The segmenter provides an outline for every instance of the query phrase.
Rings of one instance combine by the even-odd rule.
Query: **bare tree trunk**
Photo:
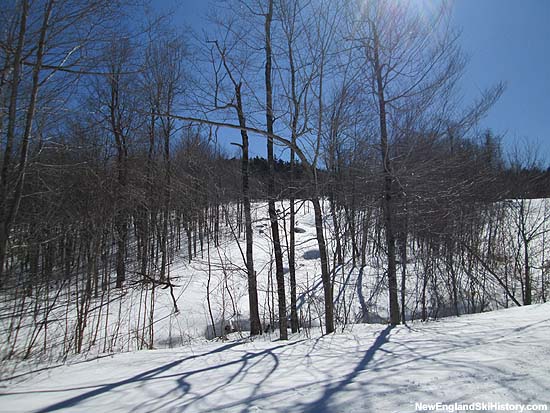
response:
[[[284,33],[286,37],[288,60],[290,72],[291,124],[290,172],[289,187],[289,222],[290,234],[288,242],[288,256],[290,287],[290,315],[291,331],[294,333],[299,330],[299,323],[297,309],[296,270],[296,262],[295,258],[296,248],[295,235],[296,213],[296,189],[295,185],[296,177],[296,156],[295,147],[297,143],[298,127],[298,122],[300,114],[300,102],[303,96],[297,92],[297,69],[295,63],[295,58],[294,49],[296,38],[296,21],[298,17],[299,2],[290,2],[292,3],[279,4],[281,15],[281,20]],[[309,81],[305,84],[309,87]]]
[[[125,191],[127,182],[127,157],[128,155],[126,137],[124,135],[120,122],[120,74],[116,72],[121,68],[113,66],[113,74],[109,80],[110,94],[110,120],[111,132],[114,134],[117,151],[117,203],[115,215],[115,224],[117,248],[116,267],[116,288],[121,288],[126,278],[126,250],[128,231]]]
[[[382,206],[384,217],[384,223],[386,246],[387,268],[387,272],[389,291],[390,324],[395,325],[399,324],[400,319],[397,286],[396,263],[396,243],[394,230],[394,226],[395,214],[394,216],[393,183],[392,169],[389,151],[386,111],[386,105],[384,93],[384,86],[379,58],[379,45],[376,28],[373,27],[374,43],[374,60],[376,79],[377,95],[379,110],[380,139],[383,168],[384,186],[383,193]]]
[[[25,125],[20,147],[20,157],[17,172],[17,178],[11,203],[8,203],[8,176],[15,135],[15,125],[17,118],[17,98],[20,80],[21,61],[27,26],[27,20],[29,9],[29,0],[23,0],[18,43],[14,57],[14,63],[13,78],[8,119],[8,127],[2,169],[0,173],[0,254],[0,284],[2,281],[10,230],[19,208],[27,169],[29,144],[34,118],[40,83],[40,73],[45,50],[50,17],[53,9],[54,1],[50,0],[46,3],[37,48],[34,67],[32,73],[32,84],[30,100],[26,115]]]
[[[22,8],[17,46],[14,55],[14,59],[11,90],[9,105],[7,133],[4,153],[4,157],[0,174],[0,203],[1,207],[0,226],[0,283],[2,283],[2,278],[5,264],[8,239],[12,222],[9,218],[8,205],[8,176],[15,137],[15,132],[17,116],[17,105],[18,91],[20,82],[21,62],[27,27],[27,20],[29,8],[28,0],[22,1]]]
[[[528,305],[532,304],[532,290],[530,268],[530,259],[529,246],[530,240],[527,234],[526,222],[528,218],[528,212],[525,207],[525,201],[521,199],[519,208],[520,220],[520,231],[523,243],[524,255],[524,287],[523,304]]]
[[[314,208],[316,235],[319,248],[321,267],[321,272],[324,296],[325,315],[326,333],[329,334],[334,332],[334,314],[333,295],[332,282],[329,271],[326,246],[323,229],[323,221],[321,205],[318,196],[314,196],[312,200]]]
[[[284,340],[288,339],[286,312],[286,299],[284,278],[283,261],[278,222],[275,204],[275,180],[273,144],[273,125],[274,121],[272,95],[272,62],[271,39],[271,25],[273,14],[273,0],[269,0],[268,6],[268,10],[265,16],[265,54],[266,58],[265,69],[266,109],[266,121],[267,131],[269,135],[267,141],[267,147],[269,170],[268,195],[268,209],[271,226],[272,237],[275,259],[276,275],[278,298],[280,339]]]
[[[407,236],[408,238],[407,229],[407,223],[405,222],[404,227],[401,234],[400,246],[400,250],[401,270],[402,271],[401,276],[401,322],[405,325],[406,319],[406,289],[407,267]],[[404,219],[406,222],[407,218],[405,216]]]
[[[295,156],[294,149],[291,149],[290,168],[290,172],[291,176],[290,181],[290,186],[291,190],[289,202],[290,202],[290,212],[289,217],[290,223],[289,250],[288,254],[291,301],[290,319],[291,325],[291,331],[294,333],[299,330],[299,326],[297,310],[297,298],[296,277],[295,254],[295,200],[294,196]],[[295,136],[293,133],[293,144],[295,144]]]
[[[336,202],[334,198],[334,191],[332,187],[331,189],[329,199],[330,210],[333,223],[334,233],[334,237],[336,244],[336,252],[335,250],[336,258],[336,266],[340,266],[343,264],[342,243],[340,235],[340,225],[339,220],[337,215]]]
[[[254,269],[253,250],[253,236],[250,195],[249,186],[249,142],[247,130],[241,129],[242,147],[242,161],[241,165],[242,177],[242,192],[245,221],[246,249],[246,263],[248,283],[249,306],[250,312],[250,323],[251,335],[257,335],[262,333],[258,304],[257,283],[256,274]],[[242,107],[241,86],[240,83],[235,86],[239,124],[243,127],[247,127]]]

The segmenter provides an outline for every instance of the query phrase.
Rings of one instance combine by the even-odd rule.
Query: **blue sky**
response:
[[[529,148],[532,153],[536,153],[545,166],[550,166],[550,0],[453,0],[453,18],[455,26],[462,30],[461,42],[464,52],[470,57],[462,83],[465,103],[478,97],[481,91],[500,81],[506,82],[507,88],[504,94],[481,123],[481,128],[491,128],[496,134],[501,135],[505,150],[510,151],[517,147],[521,149]],[[187,23],[197,31],[207,23],[202,17],[207,10],[209,2],[205,0],[154,0],[153,4],[165,10],[168,5],[173,5],[175,21]],[[263,144],[251,150],[261,154]],[[433,2],[437,3],[442,0],[421,0],[427,3]]]
[[[550,166],[550,0],[454,0],[454,17],[457,26],[462,29],[461,43],[464,50],[470,58],[463,81],[463,86],[466,98],[475,96],[479,91],[498,81],[504,81],[508,84],[505,93],[492,109],[488,116],[481,124],[486,127],[490,127],[497,133],[503,135],[504,148],[511,149],[518,145],[523,147],[530,146],[546,164]]]

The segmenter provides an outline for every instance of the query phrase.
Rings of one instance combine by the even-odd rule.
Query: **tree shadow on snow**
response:
[[[273,366],[265,372],[264,377],[257,383],[251,395],[248,399],[253,400],[257,398],[257,393],[265,382],[276,370],[279,365],[278,357],[274,354],[275,350],[300,343],[305,340],[300,340],[295,342],[287,343],[271,348],[255,352],[247,352],[239,358],[211,366],[192,370],[165,374],[171,369],[187,361],[223,352],[243,343],[239,342],[227,344],[209,352],[187,357],[138,374],[123,380],[98,386],[92,386],[93,390],[87,392],[37,410],[36,413],[44,413],[53,412],[64,409],[69,409],[83,402],[114,390],[123,386],[134,384],[143,384],[147,381],[172,378],[176,379],[176,386],[160,396],[155,398],[153,402],[165,401],[162,405],[151,406],[152,411],[160,410],[179,402],[178,409],[183,410],[195,403],[206,398],[221,389],[229,385],[237,379],[245,376],[249,370],[266,358],[272,359]],[[190,398],[184,399],[185,396],[189,396],[191,392],[191,385],[187,380],[195,375],[232,366],[239,365],[238,370],[232,374],[221,384],[201,394],[197,394]],[[61,391],[78,390],[78,388],[58,390]],[[144,408],[142,404],[133,410]],[[91,388],[83,387],[79,389]]]
[[[140,382],[157,378],[161,374],[187,361],[225,351],[241,344],[241,342],[236,342],[234,343],[230,343],[208,352],[196,355],[194,355],[165,364],[161,366],[138,374],[130,378],[115,382],[102,385],[90,391],[56,403],[38,410],[36,413],[47,413],[69,408],[75,406],[84,401],[114,390],[122,386],[134,383]]]
[[[351,372],[338,382],[327,385],[322,395],[316,400],[304,406],[300,411],[316,413],[329,412],[335,410],[330,407],[331,398],[338,393],[342,391],[358,377],[369,365],[377,351],[379,351],[384,344],[388,342],[388,336],[393,327],[388,325],[384,330],[382,330],[374,342],[366,352],[360,361]]]
[[[167,399],[165,403],[155,406],[153,411],[161,411],[171,405],[172,409],[176,409],[176,411],[182,411],[200,401],[222,390],[237,380],[243,380],[251,369],[267,358],[271,359],[273,363],[270,369],[264,369],[262,379],[254,383],[252,393],[246,399],[237,401],[237,405],[248,404],[260,397],[258,393],[269,378],[279,367],[279,359],[273,351],[295,345],[304,341],[302,340],[293,342],[289,342],[267,349],[255,352],[247,352],[239,358],[215,365],[185,372],[177,373],[156,377],[160,379],[171,378],[177,378],[177,387],[158,397],[159,400]],[[239,365],[238,370],[226,378],[223,382],[203,393],[194,395],[190,398],[184,399],[184,397],[190,395],[191,385],[186,380],[195,375],[232,366]],[[177,397],[173,398],[167,398],[173,393],[177,393]],[[247,407],[242,411],[248,411]]]

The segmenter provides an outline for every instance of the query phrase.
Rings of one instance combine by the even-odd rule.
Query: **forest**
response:
[[[478,125],[506,90],[504,82],[487,85],[473,101],[465,101],[459,84],[468,60],[459,44],[460,32],[450,24],[450,9],[444,1],[428,13],[419,13],[413,2],[337,0],[229,0],[216,3],[199,34],[179,25],[168,16],[155,11],[154,3],[102,0],[4,0],[0,12],[0,358],[3,363],[33,360],[54,361],[85,353],[99,354],[167,346],[160,325],[170,329],[170,346],[198,336],[222,340],[235,331],[252,337],[274,332],[280,340],[317,326],[326,335],[353,323],[378,322],[394,325],[545,302],[549,300],[550,274],[547,239],[550,226],[550,171],[529,147],[504,148],[498,135]],[[200,294],[200,332],[180,326],[176,341],[172,321],[191,314],[188,304],[195,299],[184,286],[193,272]],[[312,224],[306,240],[304,222]]]

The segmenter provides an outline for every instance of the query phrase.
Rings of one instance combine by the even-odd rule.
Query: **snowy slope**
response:
[[[268,341],[265,337],[252,342],[214,342],[171,349],[127,353],[45,370],[29,376],[28,380],[16,384],[4,381],[0,397],[0,412],[210,412],[217,411],[256,412],[265,411],[356,412],[415,411],[415,402],[471,403],[476,402],[515,403],[550,403],[550,303],[446,319],[436,322],[416,323],[391,329],[383,325],[354,325],[352,330],[323,337],[307,338],[296,336],[289,342]]]
[[[49,308],[43,298],[27,297],[24,303],[0,295],[0,379],[40,364],[95,357],[118,352],[133,351],[149,347],[158,349],[200,344],[214,336],[211,325],[215,324],[216,334],[220,335],[227,323],[247,331],[249,310],[247,284],[243,254],[245,243],[236,221],[223,226],[219,244],[204,242],[202,250],[198,247],[196,256],[189,263],[186,244],[176,252],[168,270],[175,286],[173,292],[179,311],[175,312],[170,289],[156,288],[153,292],[149,286],[130,282],[122,289],[107,289],[91,299],[83,329],[81,350],[76,349],[76,339],[79,328],[78,306],[73,293],[79,284],[82,289],[86,282],[75,277],[71,284],[64,287],[51,286]],[[368,253],[365,267],[353,267],[348,250],[344,265],[336,268],[334,276],[335,321],[337,325],[387,321],[387,283],[384,260],[379,254]],[[324,304],[320,273],[320,265],[313,210],[310,201],[297,202],[296,271],[299,319],[302,326],[324,325]],[[254,264],[257,275],[260,317],[263,326],[272,325],[278,314],[274,271],[266,202],[252,204],[254,239]],[[506,306],[505,295],[494,278],[488,276],[480,265],[473,275],[458,268],[458,279],[464,291],[470,291],[472,278],[482,280],[476,288],[478,302],[483,301],[487,310]],[[419,303],[424,280],[429,279],[430,270],[419,256],[410,253],[407,267],[406,310],[408,318],[420,317]],[[515,230],[519,226],[518,205],[506,209],[508,216],[498,242],[506,247],[501,252],[504,256],[522,258],[516,254],[523,249]],[[546,231],[549,224],[550,200],[523,201],[529,231]],[[530,254],[533,264],[533,283],[540,291],[544,272],[534,268],[548,266],[542,235],[531,243]],[[444,288],[439,288],[440,303],[431,300],[429,288],[426,303],[429,317],[453,314],[455,310]],[[288,201],[278,202],[283,251],[286,255],[289,230],[288,219],[282,219],[288,212]],[[335,265],[332,221],[325,201],[325,231],[332,269]],[[376,226],[370,224],[368,251],[372,249],[377,239]],[[508,262],[494,261],[495,272],[506,274]],[[517,267],[515,275],[516,296],[520,295],[521,268]],[[287,312],[290,304],[290,282],[288,272],[286,276]],[[481,311],[477,308],[460,308],[461,313]],[[440,284],[446,282],[444,271],[438,278]],[[468,297],[461,297],[463,305]],[[18,332],[12,333],[15,325]]]

